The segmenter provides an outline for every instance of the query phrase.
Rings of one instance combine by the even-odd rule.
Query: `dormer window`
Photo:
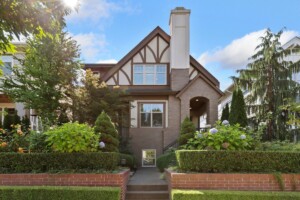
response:
[[[166,85],[167,83],[167,78],[166,74],[167,70],[167,66],[163,64],[137,64],[133,66],[133,84],[136,85]]]

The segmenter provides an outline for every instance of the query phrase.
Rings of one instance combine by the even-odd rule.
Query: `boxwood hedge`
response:
[[[81,199],[90,200],[119,200],[121,195],[120,188],[114,187],[64,187],[42,186],[36,187],[38,186],[29,186],[31,187],[23,186],[7,186],[9,187],[3,186],[5,187],[0,187],[0,200],[83,200]]]
[[[73,172],[98,171],[96,170],[112,170],[116,169],[119,163],[119,153],[111,153],[95,152],[93,153],[32,153],[28,154],[12,153],[0,153],[0,173],[39,173],[46,172],[67,171],[69,170]]]
[[[188,171],[216,173],[237,172],[241,172],[270,173],[274,172],[291,173],[295,173],[300,172],[300,152],[278,152],[256,151],[212,151],[190,150],[180,150],[176,152],[176,156],[178,164],[180,169],[184,171]]]
[[[162,172],[164,172],[164,169],[169,167],[171,166],[175,166],[177,165],[176,160],[175,152],[171,152],[164,154],[158,157],[157,160],[157,168]]]
[[[172,200],[189,200],[193,199],[194,200],[255,200],[293,200],[300,199],[300,193],[294,192],[260,192],[254,191],[256,192],[228,191],[208,191],[186,190],[172,190]]]

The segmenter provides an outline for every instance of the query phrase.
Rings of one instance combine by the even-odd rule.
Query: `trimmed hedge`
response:
[[[176,159],[175,152],[169,152],[171,153],[167,153],[162,155],[157,158],[157,168],[161,171],[159,172],[164,172],[164,169],[169,167],[172,166],[176,166],[177,164]]]
[[[9,187],[3,186],[5,187],[0,187],[0,200],[83,200],[81,199],[90,200],[119,200],[121,193],[120,188],[108,187],[63,187],[41,186],[37,186],[39,187],[33,186],[7,186]]]
[[[96,152],[94,153],[32,153],[28,154],[12,153],[0,153],[0,173],[38,173],[49,172],[66,171],[79,172],[103,170],[112,170],[116,169],[119,163],[119,153],[110,153]]]
[[[234,191],[208,191],[186,190],[172,190],[172,200],[189,200],[193,199],[194,200],[255,200],[293,200],[300,199],[300,193],[298,192],[260,192],[254,191],[250,192]]]
[[[120,161],[119,165],[123,166],[124,165],[121,163],[123,158],[124,159],[126,160],[126,164],[124,166],[129,167],[131,169],[133,169],[135,166],[135,160],[133,156],[129,154],[120,154]]]
[[[212,151],[190,150],[180,150],[176,152],[176,156],[179,167],[181,170],[188,171],[216,173],[239,172],[243,172],[250,173],[248,172],[263,173],[281,172],[284,173],[295,173],[300,172],[300,152],[283,152],[249,151]]]

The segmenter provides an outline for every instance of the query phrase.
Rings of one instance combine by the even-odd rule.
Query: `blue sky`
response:
[[[282,37],[282,43],[286,42],[293,37],[300,35],[300,0],[288,0],[284,1],[280,0],[79,0],[81,4],[78,12],[73,12],[67,19],[67,29],[70,33],[78,42],[81,47],[82,57],[83,62],[87,63],[110,62],[115,62],[119,60],[124,56],[148,34],[157,26],[159,26],[169,33],[169,20],[170,10],[178,6],[183,6],[191,10],[190,23],[190,53],[214,75],[220,82],[222,90],[226,88],[231,82],[230,76],[236,75],[235,71],[246,66],[248,58],[253,54],[255,46],[257,45],[266,28],[270,28],[272,31],[276,32],[286,26],[286,31]]]

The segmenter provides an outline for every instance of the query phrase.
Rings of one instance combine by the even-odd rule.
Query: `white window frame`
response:
[[[139,111],[138,111],[140,122],[139,121],[139,126],[142,128],[162,128],[164,127],[165,119],[165,103],[161,102],[140,102]],[[163,109],[162,112],[156,112],[152,112],[152,108],[150,111],[150,122],[150,126],[142,126],[142,119],[141,121],[142,117],[142,113],[149,113],[149,112],[143,112],[141,111],[143,104],[153,105],[154,104],[158,104],[162,105]],[[153,126],[153,113],[155,114],[156,113],[162,114],[162,126]]]
[[[142,167],[156,167],[156,162],[157,158],[156,149],[142,149]],[[144,165],[144,163],[143,160],[144,162],[143,158],[144,160],[143,156],[143,152],[146,151],[154,151],[154,165]]]
[[[167,64],[134,64],[133,67],[133,85],[167,85]],[[136,84],[135,81],[134,76],[136,74],[142,74],[143,78],[143,83],[139,84]],[[157,74],[165,74],[165,82],[161,84],[158,84],[157,81]],[[146,81],[146,75],[149,74],[153,74],[154,76],[154,83],[147,84]],[[165,73],[160,73],[156,70],[158,66],[164,66],[165,68]],[[136,66],[140,66],[143,67],[143,71],[141,72],[136,73],[134,69],[135,69]],[[146,72],[146,67],[150,67],[150,66],[154,67],[154,72],[152,73]]]

